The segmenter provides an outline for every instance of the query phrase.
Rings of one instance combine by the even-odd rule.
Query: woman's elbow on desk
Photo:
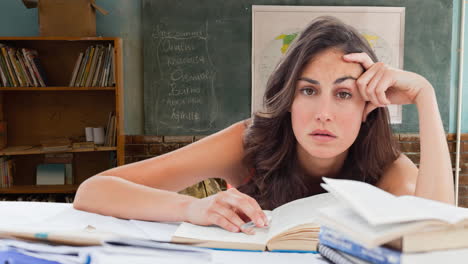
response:
[[[105,190],[106,186],[109,186],[110,182],[114,180],[112,176],[106,176],[96,175],[86,180],[79,186],[74,199],[73,206],[76,209],[86,211],[90,211],[94,212],[99,206],[99,201],[103,199],[100,196],[106,193]]]

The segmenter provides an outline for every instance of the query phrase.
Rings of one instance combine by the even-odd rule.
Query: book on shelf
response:
[[[98,57],[100,53],[101,51],[102,53],[102,45],[96,45],[96,46],[93,57],[92,57],[90,69],[88,77],[87,77],[85,86],[87,87],[91,87],[94,75],[96,71],[96,66]]]
[[[106,131],[105,137],[104,146],[108,146],[113,147],[111,146],[116,146],[116,136],[117,132],[116,123],[116,118],[114,110],[109,113],[107,124],[105,131]]]
[[[30,87],[34,86],[33,82],[30,76],[29,77],[29,72],[27,71],[26,66],[24,61],[23,56],[20,49],[17,49],[15,53],[15,56],[18,62],[19,66],[20,73],[23,78],[25,81],[26,86]]]
[[[111,43],[106,46],[100,44],[88,47],[85,51],[80,53],[76,62],[70,82],[69,86],[82,87],[96,87],[113,86],[115,82],[113,75],[114,64],[113,53],[114,49]]]
[[[105,50],[106,49],[102,48],[100,54],[98,55],[98,59],[96,69],[96,71],[93,77],[93,80],[91,85],[94,87],[96,87],[98,83],[98,79],[102,71],[102,64],[103,58],[105,54]]]
[[[414,196],[395,196],[367,183],[357,181],[332,179],[324,178],[325,183],[322,187],[335,196],[341,202],[318,210],[318,218],[321,224],[342,234],[367,248],[371,248],[387,244],[403,252],[408,253],[451,249],[468,247],[468,231],[467,227],[468,221],[468,209]]]
[[[177,243],[186,243],[191,245],[200,247],[234,249],[251,250],[265,251],[263,250],[276,251],[316,251],[316,247],[318,242],[319,226],[316,217],[319,208],[336,203],[336,198],[327,193],[317,195],[293,201],[285,204],[271,211],[264,211],[271,219],[269,227],[265,228],[255,228],[255,235],[249,235],[242,233],[235,233],[228,231],[216,226],[199,226],[184,222],[178,228],[172,238],[172,242]]]
[[[90,141],[86,141],[82,142],[73,142],[72,145],[72,149],[84,149],[93,150],[95,149],[95,145],[94,142]]]
[[[31,61],[28,59],[27,54],[27,50],[24,48],[22,48],[21,51],[23,55],[24,61],[25,63],[30,76],[33,82],[34,87],[40,87],[41,85],[38,80],[34,72],[34,70]]]
[[[80,67],[80,66],[83,56],[84,53],[82,52],[81,51],[75,63],[75,65],[74,69],[72,73],[72,77],[69,84],[70,87],[73,87],[75,83],[78,71]]]
[[[84,70],[84,74],[80,84],[81,87],[84,87],[86,83],[89,73],[89,72],[92,62],[95,51],[95,47],[93,46],[89,47],[91,48],[89,55],[89,57],[87,61],[87,63]]]
[[[32,67],[32,71],[33,71],[36,78],[41,87],[46,87],[47,81],[44,69],[38,57],[38,53],[36,50],[30,49],[25,48],[23,52],[24,53],[26,58],[29,62]]]
[[[33,87],[45,86],[45,83],[43,79],[44,74],[38,58],[38,54],[37,51],[29,49],[12,47],[0,43],[0,84],[6,87],[28,87],[35,86]]]
[[[79,87],[81,82],[82,76],[83,78],[84,69],[86,65],[88,59],[88,55],[89,55],[90,50],[88,47],[85,52],[82,59],[80,66],[78,70],[77,76],[74,85],[75,87]]]
[[[5,188],[5,187],[9,187],[13,185],[13,176],[15,167],[14,165],[14,161],[8,157],[2,156],[4,157],[0,157],[0,187]]]
[[[47,152],[62,152],[69,151],[71,148],[71,140],[67,138],[52,138],[54,139],[50,139],[42,140],[40,142],[42,151]]]
[[[15,74],[14,71],[12,63],[8,54],[7,47],[6,45],[0,43],[0,47],[2,52],[2,57],[5,62],[10,78],[12,85],[12,87],[18,87],[19,85],[19,83]]]
[[[5,87],[11,87],[13,86],[13,82],[11,81],[6,62],[3,56],[3,54],[0,47],[0,73],[2,80],[2,85]]]

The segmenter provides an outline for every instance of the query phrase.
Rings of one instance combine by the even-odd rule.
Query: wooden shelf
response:
[[[116,87],[0,87],[0,91],[97,91],[102,90],[109,91],[114,91]]]
[[[8,147],[0,150],[0,155],[29,155],[36,154],[55,153],[49,151],[47,152],[42,150],[41,147],[35,146],[11,146],[13,147]],[[83,152],[109,151],[113,151],[117,150],[117,147],[96,147],[94,148],[72,149],[65,151],[60,151],[59,153]]]
[[[78,185],[20,185],[16,186],[6,187],[0,188],[0,193],[5,194],[30,194],[35,193],[33,194],[52,193],[75,193],[78,187]]]
[[[117,165],[124,165],[123,96],[123,82],[122,39],[111,37],[7,37],[0,37],[0,43],[13,47],[29,49],[37,51],[38,57],[47,87],[6,87],[0,83],[0,120],[6,122],[6,148],[0,149],[0,156],[10,156],[12,167],[12,181],[15,185],[9,188],[0,188],[0,194],[59,193],[75,193],[78,185],[90,177]],[[101,84],[107,87],[69,87],[77,61],[81,53],[85,56],[87,48],[98,45],[105,47],[113,46],[113,53],[114,87],[108,87],[111,83]],[[107,127],[111,113],[115,116],[115,135],[116,141],[113,147],[94,146],[94,148],[70,149],[63,151],[43,151],[41,145],[42,140],[58,138],[68,138],[74,141],[83,141],[86,127]],[[73,153],[71,162],[72,174],[74,185],[44,185],[36,186],[37,168],[40,164],[47,163],[46,154],[52,153]],[[99,59],[89,61],[86,67],[92,67],[90,63],[98,63]],[[104,63],[105,58],[103,56],[100,68]]]

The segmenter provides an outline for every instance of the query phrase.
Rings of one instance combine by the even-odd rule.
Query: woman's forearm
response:
[[[187,205],[196,198],[169,191],[161,190],[134,183],[118,177],[108,176],[94,176],[81,184],[77,192],[74,202],[75,209],[83,210],[105,215],[128,219],[133,219],[153,221],[185,221],[185,214]]]
[[[416,186],[415,195],[453,204],[454,202],[454,187],[452,169],[446,138],[438,108],[434,90],[430,83],[425,80],[425,87],[421,90],[416,99],[416,104],[419,114],[420,140],[420,160],[419,173]]]

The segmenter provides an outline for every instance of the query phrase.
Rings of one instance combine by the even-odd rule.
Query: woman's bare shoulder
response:
[[[404,154],[402,153],[384,172],[381,178],[377,184],[378,187],[382,189],[395,195],[414,195],[415,191],[416,183],[418,175],[418,169],[414,163]]]

